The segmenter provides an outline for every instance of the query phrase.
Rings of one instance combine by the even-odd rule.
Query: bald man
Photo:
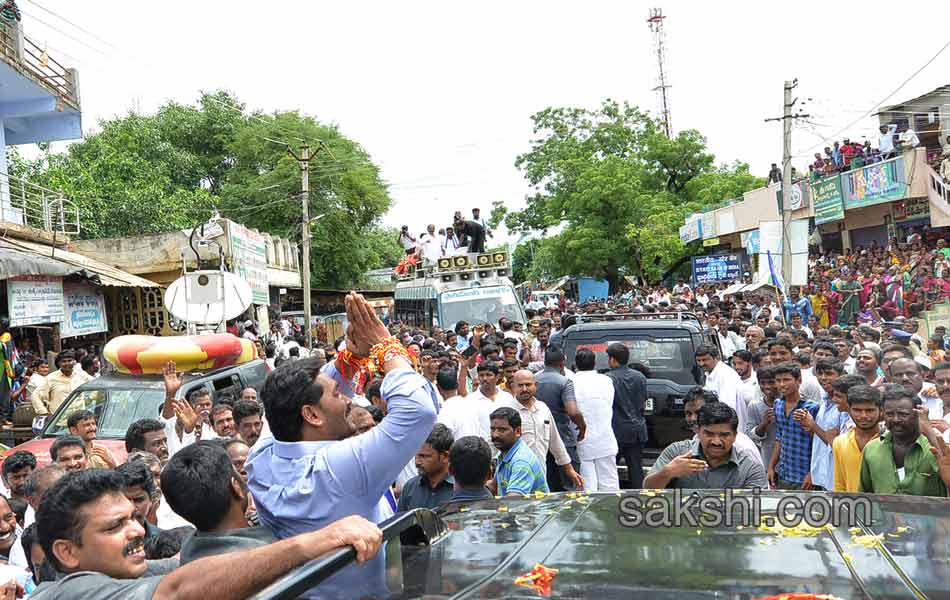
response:
[[[562,468],[567,480],[571,481],[577,490],[583,489],[583,480],[571,464],[571,459],[554,423],[553,415],[547,405],[535,399],[536,383],[533,373],[527,370],[519,370],[513,376],[509,388],[514,395],[515,400],[506,399],[499,401],[499,406],[507,406],[518,411],[522,420],[522,439],[544,464],[549,450],[553,456],[557,465]]]

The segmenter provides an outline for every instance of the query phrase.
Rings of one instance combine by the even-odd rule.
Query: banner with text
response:
[[[61,337],[66,338],[104,332],[108,331],[105,303],[104,296],[89,285],[68,283],[63,285],[63,291],[65,306],[65,317],[61,325]]]
[[[30,325],[62,322],[64,318],[63,278],[31,275],[11,278],[7,280],[7,291],[10,325],[14,327]]]
[[[270,301],[267,274],[267,264],[266,243],[263,235],[230,221],[228,229],[231,248],[232,262],[232,269],[234,273],[245,280],[251,287],[253,304],[262,305],[268,305]]]
[[[811,189],[814,200],[815,220],[816,224],[820,224],[844,219],[844,210],[842,199],[840,176],[836,175],[832,177],[823,178],[811,183]]]
[[[907,189],[902,156],[880,163],[876,163],[841,175],[846,209],[852,209],[891,201],[903,198]]]
[[[712,282],[724,282],[735,281],[741,278],[745,261],[743,252],[730,253],[706,256],[692,256],[692,274],[694,286]]]

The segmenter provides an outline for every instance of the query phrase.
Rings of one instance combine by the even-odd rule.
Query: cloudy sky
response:
[[[513,160],[529,147],[531,114],[551,105],[595,107],[607,96],[654,110],[656,63],[646,17],[651,5],[665,12],[673,129],[699,128],[720,162],[747,161],[762,176],[781,156],[781,127],[763,119],[781,114],[783,80],[796,78],[812,122],[796,129],[792,148],[804,156],[888,96],[950,41],[950,2],[904,2],[897,8],[867,8],[851,3],[797,1],[780,14],[773,2],[584,2],[536,1],[460,3],[411,1],[265,2],[201,0],[152,2],[105,0],[20,0],[25,32],[62,63],[80,69],[85,131],[95,131],[98,121],[135,109],[149,112],[168,100],[193,103],[200,90],[229,89],[253,109],[297,109],[338,125],[368,150],[390,184],[395,205],[383,221],[392,225],[407,223],[417,232],[428,222],[447,223],[453,211],[503,200],[517,209],[529,188]],[[891,98],[896,103],[950,82],[950,48]],[[874,134],[874,119],[865,117],[847,131],[853,139]],[[796,165],[803,170],[808,160],[799,157]]]

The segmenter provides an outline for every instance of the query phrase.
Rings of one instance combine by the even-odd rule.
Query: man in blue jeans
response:
[[[813,420],[817,415],[820,408],[818,404],[802,398],[800,394],[801,374],[799,364],[792,362],[778,364],[772,369],[777,387],[782,395],[774,404],[774,411],[776,426],[776,439],[773,453],[768,468],[769,483],[777,489],[812,490],[811,465],[813,434],[807,429],[808,415]]]

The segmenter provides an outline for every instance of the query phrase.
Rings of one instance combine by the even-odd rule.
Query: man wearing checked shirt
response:
[[[387,405],[387,416],[380,424],[357,436],[348,415],[349,400],[335,379],[319,372],[320,363],[311,358],[280,367],[269,375],[260,394],[274,438],[259,441],[245,463],[249,485],[262,522],[280,539],[318,529],[342,517],[357,514],[376,524],[386,516],[386,503],[381,499],[397,476],[424,443],[436,420],[436,399],[431,384],[413,370],[410,363],[400,355],[387,355],[381,394]],[[307,597],[334,598],[387,597],[384,553],[361,566],[351,565],[326,580]],[[351,293],[346,299],[348,321],[347,346],[358,356],[367,356],[372,346],[389,338],[389,333],[362,296]]]
[[[778,489],[811,489],[812,485],[810,470],[812,453],[812,433],[805,428],[806,412],[814,419],[820,407],[815,403],[801,398],[800,394],[801,374],[799,365],[792,362],[780,364],[773,368],[776,383],[782,396],[774,404],[774,412],[776,424],[776,439],[773,453],[768,469],[769,484]]]
[[[545,467],[534,452],[521,438],[521,428],[522,422],[519,412],[509,407],[500,407],[490,414],[491,437],[493,445],[501,452],[493,483],[489,481],[489,487],[500,496],[526,496],[535,492],[548,492],[549,490],[545,477]]]

